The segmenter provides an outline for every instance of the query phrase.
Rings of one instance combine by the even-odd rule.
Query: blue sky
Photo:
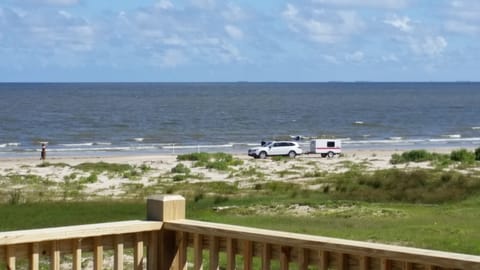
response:
[[[480,59],[480,0],[300,0],[296,1],[252,0],[223,1],[217,0],[114,0],[1,0],[0,5],[0,81],[74,81],[157,81],[161,82],[234,81],[479,81]]]

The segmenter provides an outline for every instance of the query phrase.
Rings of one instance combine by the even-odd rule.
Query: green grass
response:
[[[480,235],[477,230],[480,226],[480,197],[475,197],[461,202],[437,205],[390,203],[363,203],[351,201],[333,201],[320,194],[310,196],[293,198],[280,192],[275,195],[261,195],[241,197],[209,196],[203,193],[187,196],[187,217],[192,219],[301,233],[365,241],[370,241],[473,254],[480,254]],[[126,220],[145,219],[146,211],[145,201],[95,201],[93,202],[44,203],[12,205],[0,205],[0,214],[2,218],[0,225],[0,231],[95,223]],[[353,211],[348,214],[332,215],[317,215],[306,217],[285,214],[277,215],[239,214],[238,210],[218,212],[214,210],[214,206],[258,207],[263,206],[267,209],[273,209],[279,204],[289,205],[293,203],[312,206],[320,204],[333,208],[349,205],[369,211]],[[378,216],[371,213],[395,213]]]
[[[327,215],[306,217],[286,215],[262,215],[249,213],[245,215],[239,214],[237,209],[220,213],[210,210],[213,203],[212,198],[205,198],[196,202],[190,202],[190,218],[194,219],[253,227],[285,231],[364,241],[369,241],[431,249],[480,255],[480,235],[477,230],[480,226],[480,196],[471,200],[459,203],[435,205],[386,203],[382,204],[374,203],[360,203],[362,209],[370,209],[366,213],[389,212],[400,212],[402,215],[382,215],[364,214],[353,211],[348,215]],[[290,203],[294,202],[314,205],[322,202],[320,197],[313,197],[309,199],[290,198],[271,200],[266,198],[230,199],[223,205],[254,205],[258,208],[261,204],[273,208],[281,202]],[[359,202],[349,202],[354,205]]]
[[[17,205],[0,204],[0,231],[16,230],[71,225],[96,223],[138,219],[145,219],[146,205],[144,201],[133,201],[129,202],[121,201],[95,201],[91,202],[45,202],[21,204]]]

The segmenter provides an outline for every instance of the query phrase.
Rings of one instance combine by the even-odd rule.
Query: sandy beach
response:
[[[430,162],[418,163],[411,163],[392,165],[390,161],[392,154],[399,153],[403,151],[386,149],[364,150],[344,150],[343,155],[332,158],[323,158],[315,154],[308,154],[292,159],[287,158],[278,160],[270,158],[264,160],[251,158],[246,155],[237,154],[233,156],[243,161],[242,165],[235,166],[226,171],[196,167],[192,161],[177,161],[177,155],[139,155],[117,156],[87,157],[62,157],[48,156],[45,164],[38,158],[4,158],[0,160],[0,192],[7,195],[16,190],[25,194],[34,193],[40,188],[43,194],[50,194],[50,199],[57,197],[68,189],[69,192],[75,191],[83,194],[82,199],[89,198],[105,197],[118,199],[139,196],[140,191],[146,189],[164,192],[166,186],[171,186],[178,183],[211,182],[218,181],[235,182],[240,186],[251,185],[253,175],[241,172],[254,170],[256,175],[261,175],[261,181],[293,181],[298,184],[306,181],[308,177],[302,177],[309,173],[339,173],[344,172],[355,166],[361,166],[362,170],[368,171],[395,168],[426,168],[431,167]],[[138,170],[143,167],[148,169],[132,178],[121,174],[103,173],[97,174],[93,180],[85,181],[93,173],[81,170],[74,167],[83,163],[97,163],[102,162],[118,164],[127,164]],[[196,177],[189,177],[181,181],[174,181],[175,174],[171,171],[180,163],[189,168],[190,174]],[[448,153],[453,149],[445,148],[427,150],[431,152]],[[82,182],[81,185],[71,186],[76,182]],[[36,200],[34,195],[30,200]],[[1,196],[5,199],[9,196]]]

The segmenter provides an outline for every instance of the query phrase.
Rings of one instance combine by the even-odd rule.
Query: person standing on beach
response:
[[[44,143],[42,143],[41,154],[41,160],[45,160],[46,158],[46,144]]]

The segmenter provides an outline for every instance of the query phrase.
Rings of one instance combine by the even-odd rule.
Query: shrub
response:
[[[210,158],[210,154],[209,154],[205,152],[201,152],[197,153],[192,153],[180,155],[177,156],[177,160],[180,161],[200,161],[207,162]]]
[[[452,151],[450,155],[450,159],[454,161],[465,163],[469,164],[474,163],[475,159],[475,154],[465,149],[459,149],[461,150]]]
[[[171,169],[172,174],[173,173],[188,174],[192,171],[189,168],[182,163],[177,164],[174,168]]]
[[[475,153],[475,160],[480,161],[480,147],[478,148],[476,148]]]
[[[215,196],[213,202],[215,204],[220,204],[228,201],[229,199],[228,197],[224,196]]]
[[[412,151],[403,152],[401,155],[397,154],[393,154],[391,160],[391,164],[397,164],[411,162],[422,162],[430,160],[434,159],[433,158],[432,154],[424,150],[410,150]]]
[[[189,176],[186,174],[178,174],[173,176],[173,181],[177,182],[178,181],[182,181],[188,178]]]
[[[98,180],[97,174],[93,173],[91,174],[87,177],[82,177],[79,181],[80,184],[84,184],[93,183],[97,182]]]

